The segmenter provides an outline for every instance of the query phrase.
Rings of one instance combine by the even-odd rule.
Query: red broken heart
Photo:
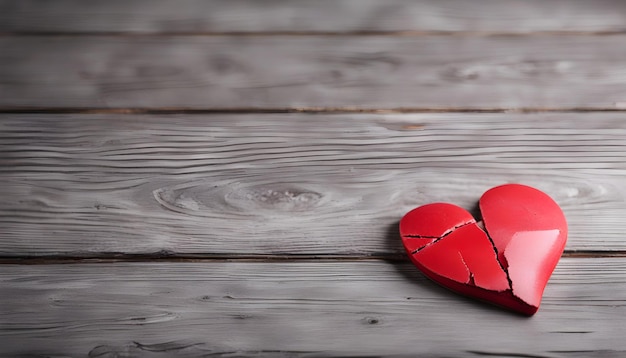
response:
[[[517,184],[508,184],[493,188],[484,193],[479,202],[483,223],[478,222],[464,209],[448,203],[433,203],[416,208],[405,215],[400,222],[400,232],[404,246],[412,262],[429,278],[453,291],[499,305],[530,316],[538,310],[544,289],[564,249],[567,236],[567,222],[559,206],[546,194],[534,188]]]

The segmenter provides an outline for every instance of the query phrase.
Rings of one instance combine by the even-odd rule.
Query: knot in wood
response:
[[[245,187],[227,194],[226,201],[233,206],[255,210],[268,210],[282,212],[300,212],[310,210],[318,205],[322,195],[316,192],[310,191],[303,189],[290,187],[251,186],[253,187]]]

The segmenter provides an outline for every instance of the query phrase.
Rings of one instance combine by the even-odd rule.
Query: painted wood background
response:
[[[526,357],[623,357],[626,353],[624,319],[626,303],[626,2],[614,0],[491,1],[319,0],[148,1],[0,0],[0,331],[0,356],[14,357],[319,357],[323,356]],[[404,257],[396,225],[406,210],[431,201],[450,201],[476,212],[476,200],[487,188],[510,181],[532,185],[550,194],[563,207],[571,229],[566,251],[547,288],[540,312],[530,320],[456,296],[425,279]]]

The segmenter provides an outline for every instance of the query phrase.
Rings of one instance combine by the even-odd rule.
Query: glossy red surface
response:
[[[517,184],[507,184],[490,189],[480,198],[479,203],[484,223],[484,230],[465,209],[446,203],[435,203],[422,206],[407,213],[400,222],[400,232],[404,246],[412,262],[428,277],[442,285],[462,294],[496,304],[527,315],[533,315],[539,307],[544,289],[564,249],[567,236],[567,224],[561,209],[548,195],[534,188]]]

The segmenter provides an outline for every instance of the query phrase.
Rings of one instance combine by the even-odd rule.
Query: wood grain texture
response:
[[[5,265],[0,272],[0,283],[2,287],[0,319],[0,353],[4,356],[87,356],[91,357],[232,356],[386,356],[395,354],[442,357],[493,355],[507,357],[568,357],[572,356],[619,357],[626,353],[623,318],[626,313],[626,261],[619,259],[565,259],[560,263],[547,287],[541,309],[530,319],[460,297],[428,281],[410,263],[392,264],[381,261],[348,262],[150,264],[19,266]]]
[[[609,36],[518,36],[474,37],[452,36],[404,37],[361,36],[307,37],[186,36],[122,37],[108,36],[86,37],[0,37],[0,107],[169,107],[225,109],[253,108],[347,107],[360,109],[411,108],[570,108],[574,107],[607,108],[624,108],[626,104],[626,75],[624,68],[626,35]]]
[[[242,0],[179,0],[174,2],[165,0],[99,1],[61,0],[52,1],[38,0],[1,0],[0,5],[0,31],[19,32],[121,32],[141,33],[162,32],[176,33],[183,32],[355,32],[388,31],[467,31],[521,33],[541,31],[624,31],[626,27],[626,6],[623,1],[615,0],[552,0],[548,1],[536,0],[527,1],[515,0],[481,0],[469,2],[461,0],[422,0],[418,1],[402,0],[284,0],[264,1]]]
[[[0,255],[91,255],[99,253],[149,253],[165,250],[173,253],[355,255],[403,254],[396,226],[402,215],[418,205],[437,201],[452,202],[474,211],[479,196],[490,187],[514,181],[537,187],[551,195],[563,207],[571,229],[567,250],[625,250],[626,212],[626,123],[623,113],[461,114],[323,115],[299,114],[201,115],[0,115],[0,241]]]
[[[378,357],[625,357],[624,318],[626,303],[626,79],[626,2],[617,0],[382,0],[125,0],[0,0],[0,357]],[[550,194],[563,208],[571,226],[567,250],[547,288],[541,310],[531,320],[460,297],[427,281],[404,257],[397,228],[399,218],[412,207],[435,201],[455,202],[477,214],[476,202],[483,190],[509,181],[530,184]],[[540,113],[472,113],[509,110]],[[365,110],[378,114],[327,114]],[[454,113],[384,114],[405,111]],[[298,110],[309,114],[268,114]]]

